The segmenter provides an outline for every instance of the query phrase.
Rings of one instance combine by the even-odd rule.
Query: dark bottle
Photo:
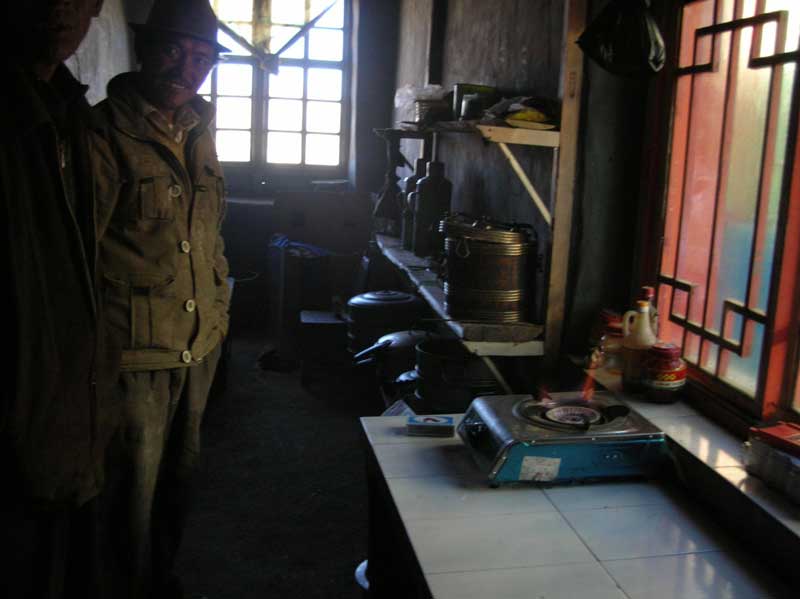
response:
[[[427,166],[427,175],[417,182],[417,193],[414,217],[413,251],[415,255],[422,257],[433,255],[441,249],[440,236],[438,229],[439,222],[450,209],[452,186],[451,182],[444,177],[444,164],[437,161],[430,161]]]
[[[401,235],[402,245],[403,249],[410,251],[413,250],[414,220],[415,209],[418,193],[414,191],[408,194],[403,215]]]
[[[425,176],[427,164],[427,160],[423,158],[416,159],[416,167],[414,173],[403,180],[404,198],[403,204],[403,214],[401,234],[402,245],[405,250],[413,250],[413,231],[415,194],[418,181]]]

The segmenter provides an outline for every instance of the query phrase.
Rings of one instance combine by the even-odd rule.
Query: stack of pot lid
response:
[[[525,320],[525,307],[529,291],[528,276],[528,256],[531,251],[531,237],[526,225],[500,223],[484,218],[476,218],[461,214],[442,219],[439,230],[445,234],[445,253],[447,257],[447,274],[444,289],[447,313],[454,318],[495,323],[513,323]]]

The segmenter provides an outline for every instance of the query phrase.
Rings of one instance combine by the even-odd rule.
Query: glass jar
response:
[[[621,315],[610,309],[604,307],[598,314],[590,330],[588,343],[590,347],[597,347],[601,345],[601,338],[606,335],[609,324],[614,323],[621,323]]]
[[[621,321],[617,320],[608,323],[600,345],[603,357],[603,365],[608,372],[615,374],[621,374],[623,369],[622,348],[623,333]]]
[[[645,389],[647,398],[653,401],[661,403],[669,403],[679,400],[679,393],[686,383],[687,367],[685,362],[681,357],[681,351],[679,347],[670,343],[658,342],[649,349],[644,359],[642,383]]]

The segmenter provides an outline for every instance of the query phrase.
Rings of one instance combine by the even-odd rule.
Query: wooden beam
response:
[[[567,291],[571,246],[571,237],[579,130],[584,56],[575,42],[586,26],[587,0],[568,0],[565,4],[565,23],[561,89],[562,93],[562,108],[556,191],[554,206],[554,221],[546,318],[545,349],[545,364],[553,366],[560,356],[567,301]]]
[[[524,145],[557,148],[560,144],[560,135],[558,131],[550,130],[539,130],[519,128],[485,125],[477,125],[477,128],[485,139],[494,142],[500,142]]]

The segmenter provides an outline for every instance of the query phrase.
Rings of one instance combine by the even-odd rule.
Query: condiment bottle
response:
[[[671,343],[657,342],[650,349],[643,360],[642,382],[645,389],[647,398],[652,401],[662,403],[671,403],[678,399],[679,392],[685,385],[686,381],[687,367],[685,362],[681,357],[681,351],[679,347]]]
[[[438,224],[442,217],[449,211],[452,188],[451,182],[444,177],[444,164],[437,161],[432,161],[427,164],[427,175],[417,182],[417,194],[414,218],[413,250],[415,255],[422,257],[433,255],[440,247],[439,241]]]
[[[655,300],[655,289],[651,286],[642,286],[640,290],[640,300],[648,301],[650,305],[650,313],[651,327],[654,334],[658,336],[659,331],[658,312],[654,302]]]
[[[652,329],[650,318],[650,305],[648,301],[638,300],[636,310],[627,311],[622,319],[623,331],[623,374],[622,381],[624,390],[636,392],[642,390],[642,365],[646,352],[658,341]]]

